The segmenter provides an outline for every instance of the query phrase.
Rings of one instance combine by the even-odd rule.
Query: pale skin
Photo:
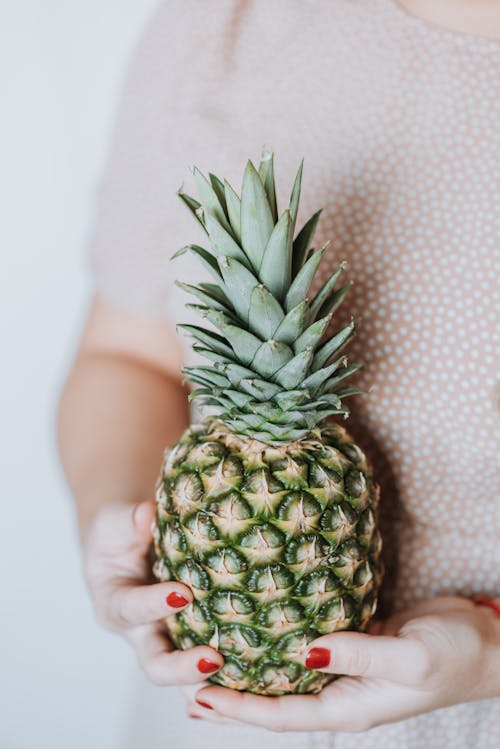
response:
[[[124,636],[134,649],[141,667],[156,685],[179,685],[185,694],[187,714],[218,723],[252,724],[276,731],[360,731],[461,702],[500,696],[500,617],[489,608],[460,597],[436,598],[384,621],[374,622],[368,634],[338,633],[321,637],[309,644],[330,661],[321,671],[343,675],[317,695],[264,697],[207,684],[208,669],[213,673],[225,662],[222,655],[207,645],[183,652],[174,649],[163,632],[162,618],[180,610],[192,600],[191,590],[181,582],[153,583],[150,570],[151,523],[154,517],[154,486],[165,447],[174,443],[188,423],[187,393],[181,379],[182,354],[173,329],[166,322],[133,316],[97,296],[93,300],[76,355],[61,396],[58,415],[58,439],[65,472],[76,501],[87,583],[97,616],[102,625]],[[399,0],[405,10],[439,26],[500,39],[500,3],[496,0]]]

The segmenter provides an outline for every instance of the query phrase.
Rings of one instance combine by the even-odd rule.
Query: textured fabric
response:
[[[500,527],[495,432],[499,410],[495,379],[495,279],[498,275],[500,201],[498,191],[500,43],[485,38],[443,30],[409,15],[393,0],[272,0],[218,0],[212,3],[174,0],[162,4],[134,57],[120,107],[113,146],[99,196],[99,212],[89,254],[97,288],[107,300],[139,313],[176,322],[194,320],[183,307],[186,298],[173,282],[201,277],[190,256],[169,263],[170,254],[187,242],[202,242],[203,234],[174,193],[183,181],[187,192],[196,194],[190,164],[226,177],[238,190],[247,157],[258,161],[263,144],[274,149],[279,206],[285,206],[300,157],[305,158],[300,224],[322,205],[316,244],[331,239],[323,273],[347,259],[354,286],[335,323],[338,327],[353,314],[359,321],[359,331],[350,348],[350,361],[363,360],[367,365],[356,382],[372,388],[370,395],[351,400],[353,414],[347,425],[370,455],[381,487],[387,573],[380,610],[384,614],[438,594],[500,594]],[[358,736],[287,735],[288,746],[349,748],[500,747],[500,702],[459,705]],[[200,723],[184,719],[186,745]],[[258,734],[259,745],[278,746],[276,736]],[[214,730],[213,746],[227,744],[223,728]],[[157,692],[150,702],[167,703]],[[156,745],[164,746],[160,728]]]

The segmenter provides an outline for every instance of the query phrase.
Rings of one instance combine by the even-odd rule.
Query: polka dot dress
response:
[[[173,322],[195,321],[183,307],[186,298],[173,279],[193,280],[193,262],[185,257],[169,265],[169,256],[185,242],[202,242],[203,236],[174,194],[181,183],[195,195],[190,165],[223,175],[238,189],[247,157],[258,161],[263,144],[274,150],[279,204],[285,207],[299,160],[305,157],[300,223],[323,206],[315,243],[331,240],[323,269],[325,275],[345,259],[354,287],[334,321],[338,328],[353,315],[359,322],[358,333],[348,351],[350,360],[367,364],[356,382],[371,392],[351,401],[352,416],[346,425],[369,454],[382,490],[382,518],[387,572],[380,608],[381,616],[437,595],[500,594],[498,450],[499,391],[495,378],[495,353],[498,349],[496,281],[499,271],[500,42],[440,29],[410,15],[392,0],[318,2],[311,0],[217,0],[206,13],[204,4],[191,0],[181,4],[163,3],[134,56],[121,103],[109,163],[100,188],[97,220],[89,254],[97,290],[108,300],[143,315],[160,316]],[[497,748],[500,744],[500,702],[494,700],[455,706],[355,736],[331,733],[279,736],[238,728],[238,746],[288,746],[343,749]],[[230,737],[225,728],[186,725],[185,742],[207,739],[218,747]]]

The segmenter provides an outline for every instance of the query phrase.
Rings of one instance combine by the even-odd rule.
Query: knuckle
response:
[[[362,676],[370,670],[371,658],[369,651],[363,648],[356,647],[347,655],[346,659],[347,673]]]
[[[431,676],[435,673],[436,665],[429,649],[423,642],[418,642],[416,649],[416,656],[414,660],[412,671],[413,680],[416,685],[424,684],[428,682]]]
[[[132,624],[129,616],[127,612],[127,604],[125,598],[124,592],[118,588],[110,598],[108,602],[108,615],[109,621],[113,623],[113,627],[118,630],[125,630],[131,627]]]
[[[344,729],[353,733],[362,733],[369,730],[374,727],[374,723],[372,719],[367,716],[357,715],[351,722],[349,728]]]
[[[286,718],[286,706],[284,702],[278,698],[276,702],[276,709],[267,716],[267,721],[265,725],[268,729],[277,733],[281,733],[287,730],[290,730],[289,719]]]
[[[287,728],[284,722],[280,719],[276,720],[270,720],[266,727],[273,732],[280,733],[286,732]]]
[[[172,682],[166,678],[161,669],[157,667],[155,663],[151,661],[145,660],[138,656],[138,660],[139,664],[149,681],[156,686],[163,686],[170,685]]]
[[[146,666],[143,670],[148,679],[153,685],[158,686],[164,686],[170,683],[165,681],[165,680],[161,678],[160,674],[156,670]]]
[[[95,618],[99,626],[108,631],[114,632],[118,630],[117,629],[115,622],[110,610],[109,606],[104,605],[96,603],[95,602],[94,607]]]

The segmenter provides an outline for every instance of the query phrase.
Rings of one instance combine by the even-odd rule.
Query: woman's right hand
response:
[[[154,520],[155,508],[153,501],[145,501],[135,505],[115,504],[106,506],[99,511],[85,534],[83,546],[85,575],[98,620],[103,626],[124,636],[135,650],[139,663],[151,681],[158,685],[186,685],[201,682],[220,668],[224,662],[223,656],[211,647],[201,645],[185,651],[175,649],[165,634],[162,623],[165,617],[180,611],[193,600],[190,588],[181,582],[152,583],[149,555],[152,538],[151,527]]]

